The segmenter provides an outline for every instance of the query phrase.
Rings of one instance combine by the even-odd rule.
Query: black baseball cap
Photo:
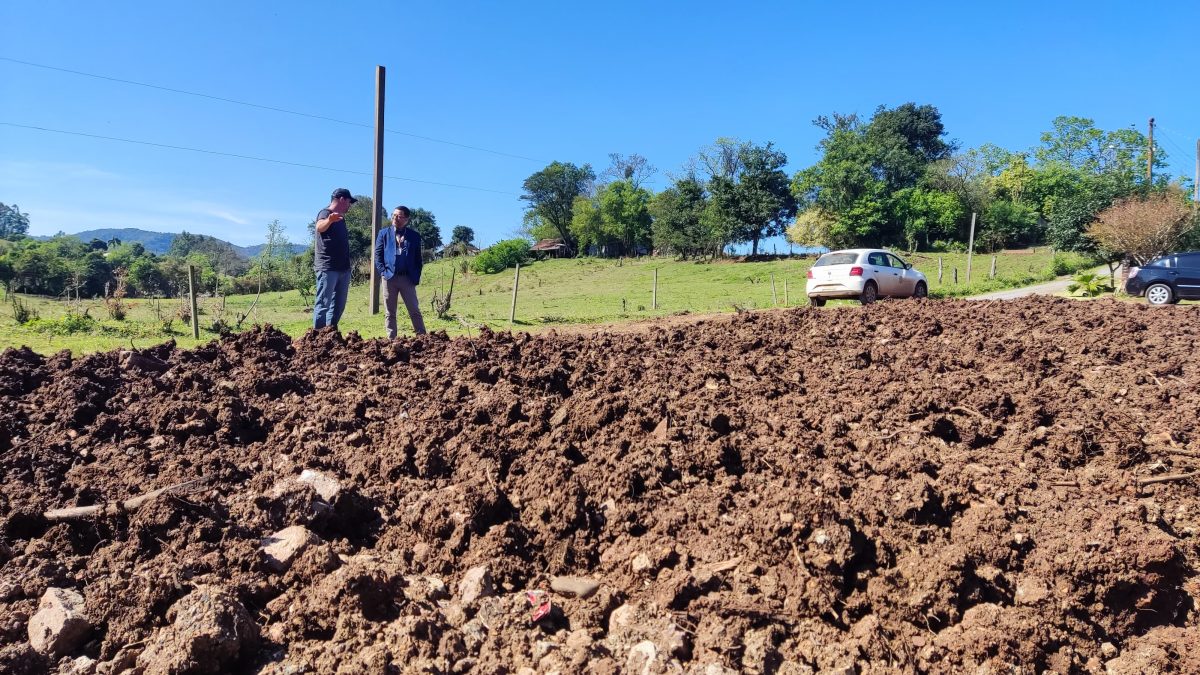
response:
[[[357,200],[354,198],[349,190],[345,188],[339,188],[334,190],[331,196],[331,199],[335,199],[343,197],[348,198],[351,203],[356,203]]]

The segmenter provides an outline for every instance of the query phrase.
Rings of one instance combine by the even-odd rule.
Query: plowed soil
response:
[[[471,672],[1087,673],[1200,672],[1200,356],[1200,310],[1037,298],[1011,302],[886,302],[862,308],[751,313],[628,334],[507,334],[370,341],[322,330],[294,340],[268,326],[187,352],[169,344],[140,352],[44,357],[22,349],[0,354],[0,672]],[[84,597],[90,633],[63,653],[42,654],[31,646],[27,626],[47,588],[74,589]],[[109,503],[182,484],[139,507],[66,520],[47,519],[47,510]],[[299,554],[280,563],[263,549],[291,525],[307,528]]]

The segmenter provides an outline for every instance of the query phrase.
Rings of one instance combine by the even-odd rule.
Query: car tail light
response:
[[[852,267],[849,273],[849,276],[859,276],[859,277],[863,276],[863,268],[859,266],[854,266],[856,267]]]
[[[806,278],[809,279],[814,279],[813,274],[811,269],[809,269],[806,273]]]

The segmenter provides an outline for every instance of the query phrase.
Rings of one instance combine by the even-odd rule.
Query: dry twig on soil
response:
[[[1200,471],[1181,474],[1167,475],[1148,478],[1140,478],[1136,480],[1139,487],[1154,484],[1186,480],[1200,476]]]
[[[86,518],[94,516],[113,516],[132,511],[160,496],[186,492],[198,485],[208,482],[210,478],[201,478],[168,486],[137,496],[121,501],[117,501],[87,506],[65,508],[46,511],[43,515],[47,520],[56,521]]]

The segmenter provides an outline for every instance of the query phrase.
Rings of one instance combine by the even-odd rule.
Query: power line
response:
[[[221,156],[306,168],[350,174],[373,176],[371,172],[337,168],[245,155],[234,153],[173,145],[70,131],[0,121],[0,125],[18,128],[133,144]],[[515,196],[521,196],[514,193],[485,188],[439,182],[415,178],[385,175],[384,178],[451,188],[463,189]]]
[[[349,121],[276,107],[242,101],[234,99],[185,90],[63,68],[41,64],[0,56],[0,60],[23,65],[125,84],[214,100],[254,108],[352,126],[373,129],[372,125]],[[545,163],[545,160],[422,135],[413,133],[385,128],[385,132],[432,142],[534,162]]]

